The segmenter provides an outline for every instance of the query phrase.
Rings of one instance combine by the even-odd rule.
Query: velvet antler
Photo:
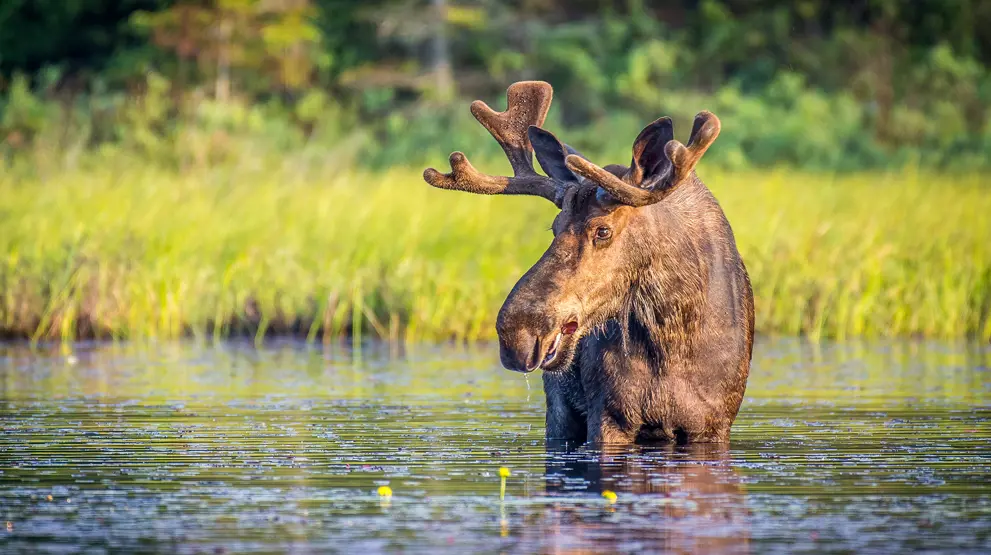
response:
[[[567,167],[572,171],[606,190],[618,202],[635,207],[646,206],[660,201],[678,186],[688,180],[698,162],[719,134],[720,120],[712,113],[704,111],[696,116],[687,147],[673,138],[673,126],[669,118],[660,118],[646,127],[634,143],[632,164],[625,176],[621,178],[579,156],[569,155],[566,160]],[[663,151],[663,157],[658,156]]]
[[[463,153],[455,152],[450,155],[451,172],[444,174],[433,168],[426,169],[423,175],[426,182],[437,188],[483,194],[512,194],[540,196],[556,203],[558,187],[554,179],[537,174],[534,169],[532,159],[533,150],[528,138],[528,130],[530,126],[538,127],[542,125],[549,109],[554,91],[548,83],[539,81],[516,82],[507,89],[508,104],[505,112],[496,112],[483,101],[477,100],[471,104],[471,113],[490,133],[503,148],[514,172],[514,177],[494,176],[481,173],[472,166]]]

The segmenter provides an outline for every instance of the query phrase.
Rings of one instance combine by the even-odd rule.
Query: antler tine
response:
[[[711,112],[703,111],[696,115],[687,148],[676,140],[669,141],[665,146],[665,153],[674,166],[674,174],[671,185],[676,185],[687,179],[703,155],[718,136],[721,128],[720,120]]]
[[[442,189],[462,191],[471,193],[493,195],[497,194],[528,195],[539,196],[555,202],[557,188],[552,179],[535,174],[529,175],[523,175],[511,178],[503,176],[495,176],[481,173],[470,163],[462,152],[453,152],[449,159],[452,169],[451,173],[442,173],[433,168],[429,168],[424,171],[423,176],[426,182],[435,187]]]
[[[490,133],[504,150],[516,175],[535,174],[532,162],[532,149],[527,134],[529,126],[542,127],[549,110],[554,91],[549,83],[538,81],[525,81],[515,83],[507,89],[507,108],[505,112],[496,112],[481,100],[474,101],[470,108],[473,115]]]
[[[718,136],[721,126],[719,119],[712,112],[704,111],[696,115],[687,148],[674,138],[664,145],[665,156],[669,159],[673,167],[672,175],[648,189],[642,187],[643,171],[634,164],[623,179],[578,156],[569,155],[566,160],[568,169],[603,188],[620,203],[636,207],[645,206],[660,201],[676,187],[688,179],[701,157]],[[669,125],[670,121],[663,118],[655,122]],[[638,153],[634,152],[634,161]]]
[[[553,93],[552,87],[548,83],[537,81],[514,82],[507,91],[508,102],[506,112],[496,112],[480,99],[471,104],[471,113],[490,133],[502,147],[513,169],[514,177],[494,176],[478,172],[461,152],[453,152],[450,158],[452,172],[445,174],[431,167],[424,171],[424,179],[432,186],[443,189],[464,191],[481,194],[516,194],[540,196],[556,203],[557,186],[552,178],[539,175],[534,170],[532,160],[532,150],[527,133],[529,127],[542,125],[549,109]]]
[[[620,203],[635,207],[645,206],[657,202],[665,195],[666,191],[654,189],[643,189],[628,183],[621,178],[587,160],[576,155],[569,155],[566,159],[566,165],[572,171],[606,190]]]

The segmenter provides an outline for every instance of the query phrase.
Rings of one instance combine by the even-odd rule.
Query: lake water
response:
[[[539,376],[524,377],[501,369],[493,347],[397,349],[373,344],[359,351],[278,341],[257,349],[248,342],[206,346],[191,343],[145,346],[78,344],[71,350],[0,344],[0,552],[156,552],[179,553],[288,552],[607,552],[794,553],[991,552],[991,347],[919,341],[811,345],[799,340],[766,339],[758,342],[746,398],[728,447],[720,448],[639,447],[604,451],[547,449],[543,437],[543,395]],[[504,500],[500,500],[500,466],[510,469]],[[379,497],[378,486],[389,485],[392,498]],[[616,493],[615,504],[601,495],[605,489]]]

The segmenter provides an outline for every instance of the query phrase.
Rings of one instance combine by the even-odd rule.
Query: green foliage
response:
[[[24,141],[28,141],[35,135],[43,130],[52,118],[51,108],[31,92],[27,78],[22,74],[15,74],[7,95],[3,100],[3,109],[0,124],[8,142],[19,144]]]
[[[0,9],[4,40],[30,31],[58,35],[61,39],[43,47],[33,40],[8,44],[0,61],[0,128],[3,152],[56,162],[61,151],[74,160],[79,148],[132,152],[170,166],[224,159],[209,152],[235,149],[244,141],[285,155],[316,143],[378,168],[433,159],[432,151],[461,149],[484,157],[498,152],[467,114],[462,100],[449,98],[447,70],[462,96],[483,98],[498,106],[509,81],[537,77],[554,83],[556,100],[549,126],[576,147],[611,162],[627,159],[630,141],[643,125],[661,115],[673,115],[682,130],[702,108],[716,112],[724,122],[724,133],[709,160],[730,169],[787,164],[798,168],[844,170],[914,166],[966,169],[987,168],[991,157],[991,10],[982,2],[861,2],[839,12],[820,0],[754,3],[741,0],[680,1],[657,6],[634,1],[621,8],[592,3],[405,0],[294,0],[128,1],[108,8],[105,0],[75,0],[63,4],[12,2]],[[67,42],[66,35],[85,37],[89,42]]]
[[[724,130],[704,163],[731,218],[755,278],[761,331],[814,335],[912,335],[989,337],[988,189],[977,176],[991,166],[991,2],[863,1],[839,11],[823,0],[788,2],[721,0],[627,3],[470,0],[219,0],[13,1],[0,3],[0,252],[0,333],[37,337],[221,335],[279,330],[327,338],[350,332],[421,339],[490,337],[494,312],[511,283],[541,253],[548,212],[526,200],[465,198],[427,190],[412,168],[445,165],[447,153],[462,149],[478,165],[503,158],[499,147],[470,116],[465,98],[482,98],[501,110],[506,86],[516,79],[548,79],[556,89],[548,128],[599,163],[628,162],[632,140],[644,125],[663,114],[675,117],[678,137],[685,141],[694,113],[707,108],[720,116]]]
[[[513,283],[540,255],[551,239],[548,227],[555,209],[548,203],[528,198],[490,197],[442,192],[424,185],[417,169],[396,169],[384,174],[346,171],[333,159],[315,159],[305,152],[285,158],[235,150],[225,165],[168,171],[125,158],[38,177],[13,167],[0,177],[0,336],[73,339],[82,336],[125,338],[293,333],[316,341],[355,333],[408,341],[493,339],[495,314]],[[759,332],[823,337],[886,336],[978,337],[991,340],[991,218],[991,199],[979,175],[949,178],[941,174],[894,173],[841,176],[775,171],[726,173],[703,170],[732,223],[754,283]]]
[[[151,73],[146,76],[146,85],[144,94],[139,97],[125,99],[118,111],[118,120],[115,125],[116,135],[124,146],[132,149],[143,155],[153,158],[161,156],[161,151],[167,147],[167,123],[171,108],[167,95],[171,83],[159,74]]]
[[[126,24],[131,14],[137,10],[161,10],[169,4],[169,0],[4,0],[0,5],[0,73],[9,75],[17,71],[34,72],[51,65],[61,65],[76,71],[105,71],[119,53],[139,46],[138,34]]]

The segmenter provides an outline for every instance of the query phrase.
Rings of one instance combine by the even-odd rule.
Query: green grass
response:
[[[44,169],[0,172],[0,335],[35,339],[216,337],[293,333],[314,340],[370,334],[399,341],[492,339],[494,318],[508,290],[549,244],[553,206],[539,199],[487,197],[433,190],[420,180],[420,168],[404,168],[381,174],[346,173],[329,166],[258,162],[233,169],[201,169],[180,173],[138,163],[113,162],[70,170]],[[819,337],[880,336],[991,337],[991,191],[978,175],[952,177],[911,173],[839,176],[786,172],[723,173],[703,169],[703,176],[726,209],[755,286],[758,332]]]

